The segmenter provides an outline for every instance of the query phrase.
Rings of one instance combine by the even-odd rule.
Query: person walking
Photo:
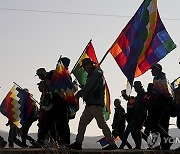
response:
[[[121,100],[119,99],[115,99],[114,102],[115,110],[113,118],[112,128],[113,130],[112,129],[112,134],[116,139],[119,136],[121,140],[122,140],[125,129],[125,124],[126,120],[125,115],[125,111],[123,107],[121,105]],[[132,147],[128,141],[126,142],[126,146],[130,149],[132,149]]]
[[[141,100],[145,93],[145,91],[141,82],[142,81],[135,81],[134,84],[134,89],[137,94],[135,98],[134,113],[133,119],[134,123],[134,127],[136,139],[136,147],[137,149],[141,149],[142,135],[141,130],[143,126],[143,124],[147,116],[147,111],[145,107],[146,104],[143,102],[141,102]]]
[[[14,148],[14,143],[20,147],[22,147],[22,142],[17,138],[18,134],[20,137],[19,133],[20,132],[18,127],[17,129],[17,127],[14,123],[9,120],[8,119],[8,123],[6,123],[6,126],[10,126],[8,139],[8,143],[9,147]]]
[[[125,130],[123,134],[122,141],[121,145],[120,145],[119,149],[124,149],[124,147],[127,143],[128,142],[127,140],[130,133],[131,133],[131,135],[135,143],[136,147],[137,147],[138,144],[137,143],[135,131],[134,127],[134,123],[133,119],[134,115],[134,111],[135,97],[133,96],[129,96],[126,94],[126,90],[125,89],[121,91],[121,94],[123,98],[127,101],[127,111],[126,115],[127,125]]]
[[[154,94],[158,95],[158,103],[156,104],[156,108],[159,109],[156,114],[157,114],[158,124],[164,131],[161,131],[160,129],[160,134],[162,139],[161,144],[161,148],[164,149],[170,149],[171,143],[167,143],[164,138],[169,136],[165,135],[168,134],[169,128],[170,113],[170,109],[172,105],[173,95],[173,91],[169,82],[167,78],[166,79],[166,74],[162,71],[162,67],[161,65],[157,63],[151,69],[152,76],[154,76],[153,80],[153,84]],[[166,133],[163,132],[165,131]]]
[[[109,145],[103,149],[112,150],[117,148],[117,147],[114,141],[114,137],[113,137],[109,128],[105,120],[103,115],[104,101],[104,90],[105,88],[104,83],[104,78],[102,70],[94,65],[94,61],[93,63],[90,58],[86,58],[82,60],[82,64],[81,66],[88,74],[86,83],[83,88],[79,91],[77,92],[76,97],[78,100],[81,96],[86,103],[86,104],[85,108],[81,116],[79,123],[78,129],[78,133],[76,137],[75,142],[68,146],[66,147],[72,149],[81,150],[82,148],[82,143],[84,139],[84,135],[86,130],[86,128],[91,121],[95,118],[97,122],[98,127],[101,129],[104,135],[108,140],[109,141]]]

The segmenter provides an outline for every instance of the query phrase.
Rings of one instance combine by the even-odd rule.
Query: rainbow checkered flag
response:
[[[1,106],[0,107],[0,112],[5,116],[19,128],[21,128],[24,124],[27,119],[32,112],[33,108],[33,107],[35,104],[34,100],[31,97],[30,93],[27,92],[15,84],[8,93],[2,102]]]
[[[109,142],[108,140],[105,136],[103,137],[96,142],[99,142],[102,147],[103,147],[109,144]],[[116,142],[120,140],[120,137],[118,136],[113,140]]]
[[[73,89],[75,88],[72,82],[71,81],[69,72],[65,68],[63,64],[60,59],[58,62],[54,73],[50,84],[48,88],[52,91],[54,91],[60,95],[66,102],[67,103],[71,113],[70,117],[71,116],[73,117],[78,110],[79,108],[79,104],[77,100],[75,98],[74,91]]]
[[[128,80],[132,87],[134,78],[139,76],[144,73],[163,58],[175,48],[176,46],[164,26],[160,18],[157,6],[157,0],[144,0],[143,2],[135,14],[120,34],[109,50],[112,55],[116,61],[118,65]]]
[[[107,138],[105,137],[103,137],[96,142],[99,142],[102,147],[103,147],[109,144],[109,142]]]

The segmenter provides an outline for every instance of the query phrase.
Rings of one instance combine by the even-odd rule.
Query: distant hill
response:
[[[100,149],[102,148],[100,144],[96,141],[102,138],[104,136],[85,136],[85,138],[83,144],[83,148],[94,149]],[[172,137],[176,138],[176,143],[174,143],[171,147],[171,149],[177,149],[175,148],[179,147],[180,143],[180,130],[176,128],[171,128],[169,132]],[[8,132],[7,132],[0,130],[0,134],[7,142],[8,138]],[[143,139],[142,144],[142,148],[146,148],[145,149],[148,147],[146,142]],[[134,147],[134,143],[130,135],[128,139],[132,146]],[[37,134],[35,133],[30,133],[29,135],[33,137],[35,139],[37,139]],[[75,134],[71,134],[71,142],[74,142],[75,140],[75,136],[76,136]],[[118,147],[120,145],[121,141],[118,141],[116,143]],[[19,146],[14,146],[17,147]]]

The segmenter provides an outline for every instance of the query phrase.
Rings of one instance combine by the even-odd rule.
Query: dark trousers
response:
[[[114,129],[113,128],[112,135],[116,138],[118,135],[120,137],[121,141],[122,141],[125,129],[125,125],[120,126],[122,127],[118,127],[118,130]],[[127,145],[128,149],[132,149],[132,148],[131,144],[127,141],[126,142],[126,147]]]
[[[150,133],[154,133],[158,132],[160,133],[161,141],[161,148],[164,149],[169,149],[169,144],[165,142],[164,138],[171,138],[168,134],[169,120],[170,116],[164,111],[166,110],[162,110],[162,107],[160,111],[159,109],[159,112],[155,112],[153,113],[149,116],[148,117],[149,123],[146,128],[152,132]],[[162,117],[164,118],[162,119],[161,119]],[[164,117],[162,116],[164,115]]]
[[[28,119],[25,123],[23,127],[22,128],[22,146],[25,147],[27,146],[26,141],[26,140],[33,141],[35,140],[30,136],[29,137],[28,132],[31,126],[34,121],[35,120]]]
[[[61,144],[70,144],[70,130],[68,122],[67,108],[67,104],[65,102],[63,105],[63,103],[59,106],[55,106],[49,111],[44,111],[46,112],[45,115],[41,120],[39,124],[38,137],[38,141],[43,142],[45,139],[48,133],[51,129],[55,129],[60,140],[58,141],[60,145]],[[55,128],[53,128],[51,127],[55,125]],[[56,136],[54,133],[53,136]]]
[[[136,147],[139,146],[138,144],[136,135],[134,127],[134,122],[132,121],[130,122],[128,122],[128,124],[123,134],[122,140],[122,144],[121,142],[120,148],[124,148],[125,145],[127,145],[127,139],[130,133],[131,133],[133,139],[136,145]]]
[[[17,130],[16,126],[13,125],[15,124],[10,124],[9,136],[8,137],[9,147],[14,147],[14,143],[20,147],[22,147],[22,142],[18,139],[17,138]]]

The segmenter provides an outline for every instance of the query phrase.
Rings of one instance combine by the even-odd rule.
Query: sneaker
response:
[[[112,145],[109,145],[104,148],[101,149],[103,150],[114,150],[119,148],[116,146],[116,144]]]
[[[70,145],[65,146],[70,149],[78,150],[82,150],[82,144],[78,143],[79,142],[75,142]]]

